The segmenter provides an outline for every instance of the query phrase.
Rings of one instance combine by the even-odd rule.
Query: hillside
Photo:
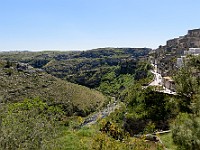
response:
[[[3,59],[0,63],[0,98],[2,103],[6,103],[1,111],[0,118],[3,122],[0,128],[1,131],[6,131],[1,137],[2,141],[6,143],[10,146],[13,146],[10,141],[15,142],[17,135],[27,135],[19,137],[17,145],[24,143],[24,136],[29,146],[33,148],[34,144],[42,149],[37,136],[32,136],[36,139],[34,143],[28,138],[36,132],[44,137],[39,139],[49,142],[42,144],[53,149],[65,149],[67,146],[70,149],[94,149],[100,147],[104,144],[104,149],[110,149],[110,145],[119,149],[138,149],[159,149],[165,149],[168,145],[162,145],[167,141],[171,141],[171,146],[182,146],[182,133],[184,130],[178,128],[182,125],[187,130],[187,119],[195,122],[199,120],[199,78],[196,76],[199,72],[199,57],[194,58],[192,56],[185,69],[177,70],[174,80],[176,84],[177,95],[171,95],[158,90],[160,89],[149,84],[153,78],[151,71],[152,67],[149,61],[149,56],[157,62],[158,70],[165,69],[175,64],[175,59],[180,55],[176,54],[178,48],[174,51],[158,51],[165,48],[161,47],[154,53],[149,54],[150,49],[98,49],[89,51],[77,52],[10,52],[0,54],[1,59]],[[106,99],[102,94],[94,90],[95,88],[104,94],[113,97],[102,111],[97,109],[103,105]],[[166,138],[163,143],[159,139],[158,131],[162,131],[167,130],[168,135],[160,136]],[[200,125],[195,123],[195,127],[191,126],[191,133],[196,135],[195,128]],[[38,124],[40,124],[44,132],[40,132]],[[48,125],[44,127],[44,119]],[[58,134],[50,134],[52,130]],[[197,142],[199,138],[192,138]],[[68,116],[77,115],[72,117],[66,117],[66,113]],[[92,90],[83,86],[94,88]],[[22,101],[26,98],[31,98],[28,100]],[[92,115],[88,115],[92,112],[96,112]],[[189,117],[196,115],[194,119]],[[189,141],[188,137],[185,138]],[[196,144],[195,147],[200,145]]]
[[[103,75],[107,74],[115,70],[118,77],[121,74],[128,74],[126,73],[134,74],[138,64],[139,60],[145,61],[151,49],[145,48],[100,48],[98,49],[90,50],[86,51],[62,52],[57,51],[53,52],[49,51],[39,52],[10,52],[0,53],[0,57],[5,60],[15,61],[19,61],[25,63],[27,63],[36,68],[40,68],[44,70],[48,73],[56,77],[78,84],[86,86],[90,88],[96,88],[100,86]],[[116,71],[116,66],[118,68]]]
[[[71,82],[83,85],[91,88],[95,88],[99,86],[103,75],[112,71],[114,67],[118,66],[120,67],[119,74],[124,74],[128,73],[133,72],[136,67],[137,60],[140,56],[141,57],[148,55],[149,49],[135,49],[131,48],[123,49],[116,49],[106,48],[104,49],[99,49],[88,51],[82,52],[70,59],[63,59],[65,58],[56,59],[50,62],[43,67],[47,72],[52,74],[57,77],[64,78]]]
[[[171,76],[175,74],[175,71],[177,71],[177,67],[176,63],[177,59],[178,58],[184,55],[184,51],[188,51],[190,47],[191,48],[196,48],[200,47],[200,29],[195,29],[191,30],[188,30],[188,32],[187,34],[183,36],[179,36],[178,38],[175,38],[168,40],[164,46],[159,46],[158,50],[157,48],[155,54],[155,58],[157,59],[158,67],[158,71],[164,76]]]
[[[24,100],[26,98],[33,98],[38,97],[43,100],[44,100],[50,105],[61,105],[64,109],[66,114],[70,115],[75,114],[84,116],[88,114],[93,111],[96,111],[97,108],[101,106],[105,99],[105,97],[100,93],[82,86],[67,82],[52,76],[46,73],[40,69],[35,69],[27,64],[21,63],[12,63],[8,61],[0,61],[0,93],[1,97],[0,98],[1,102],[15,102]]]
[[[186,48],[184,49],[192,48],[196,48],[200,47],[200,29],[195,29],[191,30],[188,30],[188,33],[186,35],[178,37],[178,38],[171,39],[167,41],[166,46],[170,48],[170,47],[173,48]]]

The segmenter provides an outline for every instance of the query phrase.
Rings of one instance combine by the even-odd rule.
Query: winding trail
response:
[[[163,90],[159,90],[159,92],[160,92],[173,95],[177,95],[177,93],[167,88],[162,85],[162,78],[161,73],[160,75],[157,71],[157,63],[154,64],[156,65],[152,64],[152,65],[154,68],[155,69],[150,71],[154,74],[154,80],[148,85],[151,86],[158,86],[163,87]]]

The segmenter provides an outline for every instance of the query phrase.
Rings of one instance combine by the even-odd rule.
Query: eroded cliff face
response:
[[[160,46],[156,51],[155,57],[156,57],[158,64],[158,71],[164,76],[169,76],[173,75],[174,71],[175,71],[178,69],[176,63],[178,58],[184,55],[184,51],[190,50],[188,49],[191,48],[200,48],[200,29],[195,29],[191,30],[188,30],[188,32],[186,35],[178,37],[178,38],[171,39],[167,41],[165,46]]]
[[[167,41],[166,45],[167,47],[180,48],[196,48],[200,47],[200,29],[195,29],[193,30],[189,30],[187,34],[185,36],[181,36],[178,38],[171,39]]]

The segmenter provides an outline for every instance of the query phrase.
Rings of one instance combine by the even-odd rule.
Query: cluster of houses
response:
[[[184,64],[185,59],[186,61],[186,56],[189,55],[200,55],[200,48],[189,48],[189,50],[184,51],[184,55],[179,58],[177,58],[177,60],[176,64],[177,68],[181,68]],[[170,77],[168,76],[166,76],[162,78],[162,83],[161,81],[162,86],[163,86],[168,89],[174,92],[175,90],[175,84],[174,80]]]
[[[186,56],[187,55],[199,55],[200,53],[200,48],[189,48],[189,50],[188,51],[184,51],[184,55]]]
[[[175,84],[173,80],[169,76],[173,75],[172,70],[176,70],[181,68],[187,60],[189,58],[186,56],[191,55],[200,55],[200,28],[198,29],[189,30],[187,34],[183,36],[180,36],[180,37],[168,40],[165,46],[161,46],[156,50],[155,54],[155,58],[157,58],[158,63],[157,67],[158,65],[157,73],[161,74],[163,76],[161,84],[166,88],[172,90],[170,91],[175,91]],[[176,59],[176,56],[180,56],[180,57]]]
[[[179,58],[177,58],[177,63],[176,61],[177,68],[181,68],[184,64],[184,62],[186,58],[187,55],[199,55],[200,53],[200,48],[189,48],[189,50],[188,51],[184,51],[184,56],[182,56]]]
[[[177,63],[176,61],[177,68],[181,68],[184,64],[184,60],[185,61],[187,55],[199,55],[200,53],[200,48],[189,48],[189,49],[188,51],[184,51],[184,56],[182,56],[179,58],[177,58]],[[173,79],[171,77],[167,76],[165,77],[163,77],[162,80],[162,85],[168,89],[172,90],[170,91],[175,91],[175,83]]]
[[[167,76],[165,77],[163,77],[162,80],[162,86],[163,86],[168,89],[174,92],[175,92],[175,82],[174,81],[171,77]]]

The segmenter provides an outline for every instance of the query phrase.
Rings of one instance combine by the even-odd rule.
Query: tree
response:
[[[200,148],[200,117],[195,117],[194,115],[185,113],[180,113],[182,114],[179,114],[172,127],[172,137],[174,142],[178,147],[179,149],[184,150],[199,150]]]
[[[195,76],[196,67],[195,69],[193,65],[192,67],[190,62],[189,60],[180,70],[179,70],[174,78],[175,79],[176,87],[177,94],[179,95],[179,99],[180,111],[183,112],[191,112],[190,104],[192,103],[193,99],[193,97],[199,93],[200,93],[198,82],[198,76]]]
[[[148,128],[147,124],[151,125],[153,124],[155,125],[155,129],[164,130],[169,129],[169,120],[173,118],[177,115],[177,106],[175,101],[173,97],[170,97],[166,94],[154,91],[149,87],[146,89],[142,90],[140,86],[136,84],[135,86],[130,89],[128,94],[127,101],[127,111],[125,123],[125,130],[127,130],[131,135],[133,134],[137,134],[140,132],[144,132],[145,128],[147,129]]]
[[[179,149],[184,150],[199,150],[200,148],[200,94],[199,77],[198,72],[200,71],[199,62],[199,57],[191,57],[187,62],[181,70],[180,70],[175,78],[176,84],[177,92],[179,95],[180,110],[181,112],[177,117],[174,122],[172,126],[172,137],[174,142],[178,147]]]

